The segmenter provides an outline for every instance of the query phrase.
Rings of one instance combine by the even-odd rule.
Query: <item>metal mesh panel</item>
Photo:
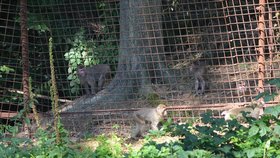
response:
[[[168,105],[168,116],[179,121],[187,121],[191,118],[195,118],[208,109],[212,109],[215,116],[219,116],[224,107],[242,105],[251,102],[257,94],[263,90],[273,92],[278,92],[277,88],[265,83],[271,79],[280,77],[279,54],[280,45],[279,41],[280,25],[279,14],[280,2],[269,0],[264,6],[264,21],[260,20],[261,15],[259,1],[209,0],[170,1],[150,0],[137,1],[133,0],[75,1],[53,1],[49,3],[38,0],[28,1],[28,19],[24,19],[28,25],[28,41],[29,63],[29,69],[36,107],[39,112],[51,111],[49,48],[49,38],[53,37],[53,44],[54,60],[60,107],[65,126],[73,131],[86,130],[98,133],[111,129],[116,124],[120,126],[119,131],[127,133],[131,125],[131,113],[137,109],[147,107],[154,107],[160,103]],[[2,124],[11,124],[10,118],[23,108],[22,57],[20,37],[21,33],[19,17],[20,4],[15,1],[1,1],[0,20],[1,39],[0,52],[0,115]],[[77,68],[80,63],[88,67],[98,64],[108,64],[111,70],[110,77],[106,78],[104,87],[96,94],[85,95],[84,86],[80,85],[77,76]],[[204,95],[195,95],[195,73],[190,70],[191,64],[197,61],[202,62],[206,68],[204,78],[206,83]],[[264,66],[264,77],[261,77],[260,66]],[[264,61],[260,60],[260,51],[264,53]],[[278,96],[271,104],[279,103]],[[264,28],[264,39],[259,35]],[[260,23],[265,25],[261,28]]]

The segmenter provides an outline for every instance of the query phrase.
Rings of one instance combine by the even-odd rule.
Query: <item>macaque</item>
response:
[[[236,86],[237,94],[239,95],[243,95],[248,91],[248,87],[245,81],[239,81]]]
[[[105,64],[99,64],[89,67],[84,67],[83,65],[79,65],[77,71],[77,75],[79,79],[81,84],[85,89],[87,95],[91,94],[95,94],[103,88],[106,79],[110,74],[110,70],[111,72],[109,65]]]
[[[201,62],[197,61],[193,63],[192,63],[190,67],[190,72],[193,73],[195,80],[195,91],[196,95],[203,95],[205,91],[205,81],[204,76],[206,72],[205,64],[204,66]]]
[[[246,117],[252,117],[258,119],[260,115],[260,108],[258,107],[253,108],[251,107],[238,107],[230,109],[226,111],[224,111],[220,114],[225,117],[223,118],[227,121],[228,120],[233,120],[231,119],[235,118],[239,120],[243,118],[243,116],[242,112],[243,112],[247,113]]]
[[[136,127],[132,132],[131,138],[136,138],[139,134],[142,138],[143,136],[143,135],[148,124],[152,130],[158,130],[157,126],[160,121],[165,114],[166,116],[166,105],[162,104],[161,104],[157,106],[159,107],[153,108],[144,108],[134,112],[132,117],[133,121],[134,122],[136,123]]]

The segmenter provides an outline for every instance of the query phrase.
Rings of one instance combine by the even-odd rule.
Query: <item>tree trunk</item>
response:
[[[152,83],[159,84],[172,85],[169,83],[174,83],[175,78],[171,76],[169,71],[166,67],[164,61],[164,50],[162,32],[162,23],[161,0],[120,0],[120,42],[118,66],[116,74],[114,78],[106,88],[106,89],[94,96],[76,101],[70,111],[86,111],[94,109],[98,107],[109,108],[120,108],[120,102],[126,101],[130,99],[134,100],[140,97],[154,92],[151,86]]]

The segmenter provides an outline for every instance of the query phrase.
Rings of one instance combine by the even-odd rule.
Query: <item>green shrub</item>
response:
[[[56,144],[56,138],[54,133],[50,131],[46,130],[38,129],[38,130],[35,135],[35,144],[31,139],[27,138],[5,138],[1,139],[0,144],[0,153],[1,153],[0,157],[9,158],[22,158],[26,157],[39,158],[62,158],[66,157],[73,158],[79,158],[92,157],[94,156],[94,152],[89,150],[80,151],[74,148],[70,147],[71,142],[69,141],[67,131],[60,125],[59,127],[61,139],[62,140],[60,144]]]
[[[121,139],[114,134],[113,133],[110,137],[103,135],[101,135],[97,137],[97,142],[98,140],[99,145],[96,149],[94,153],[95,157],[113,158],[119,158],[123,157],[122,144],[122,139]]]

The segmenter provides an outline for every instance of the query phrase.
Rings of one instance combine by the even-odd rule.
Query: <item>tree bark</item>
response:
[[[92,97],[87,97],[74,102],[73,107],[68,111],[86,111],[94,109],[101,106],[104,108],[119,108],[120,104],[114,105],[114,103],[118,103],[132,99],[134,100],[141,96],[153,93],[152,83],[159,84],[171,85],[170,83],[176,83],[175,79],[167,68],[164,61],[164,47],[162,31],[162,23],[161,0],[120,0],[120,42],[118,66],[116,74],[114,78],[105,90]]]

